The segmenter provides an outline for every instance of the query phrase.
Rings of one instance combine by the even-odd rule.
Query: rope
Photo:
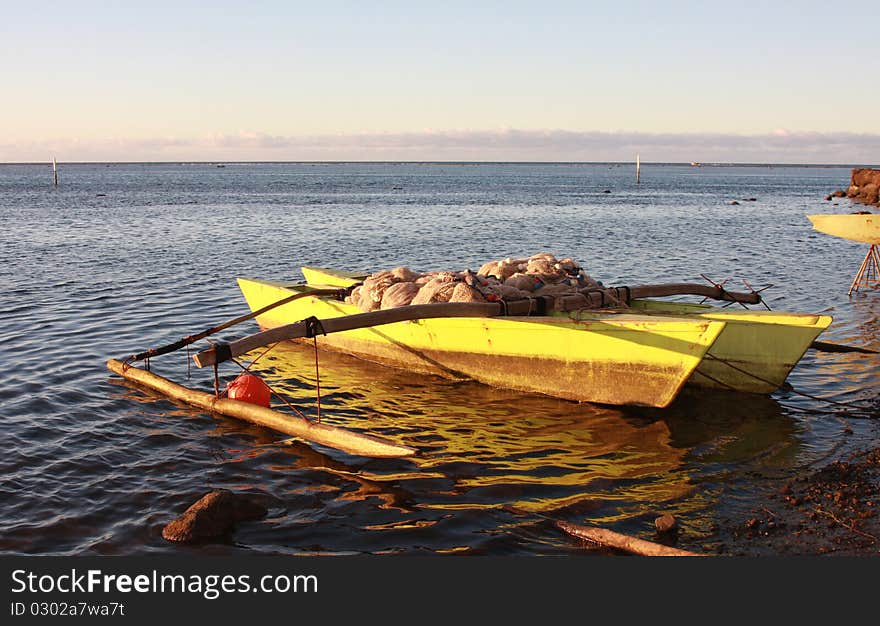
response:
[[[266,349],[255,358],[251,360],[250,366],[245,367],[238,362],[233,359],[234,362],[244,369],[245,372],[249,372],[251,367],[252,367],[269,352],[277,346],[281,342],[275,342],[267,347]]]
[[[619,288],[612,288],[613,293],[608,293],[607,296],[611,301],[612,305],[615,305],[619,307],[623,306],[627,306],[629,304],[621,303],[620,298]]]
[[[878,417],[875,413],[874,415],[869,408],[866,413],[847,411],[842,412],[823,409],[813,409],[800,407],[782,402],[778,402],[779,406],[795,412],[817,415],[832,415],[840,417],[845,417],[855,419],[874,419]]]
[[[125,359],[124,363],[129,363],[138,360],[144,360],[150,357],[163,355],[195,342],[210,335],[215,334],[232,326],[254,318],[272,309],[301,298],[326,295],[335,297],[341,301],[349,293],[352,288],[333,288],[331,289],[316,289],[292,294],[275,302],[265,306],[258,310],[228,321],[196,334],[187,336],[175,342],[155,349],[151,348],[143,352],[129,356]]]
[[[320,388],[319,365],[319,360],[317,342],[317,337],[313,335],[313,338],[315,359],[316,393],[317,405],[317,420],[319,424],[321,421],[321,395]]]
[[[266,384],[272,394],[286,404],[288,407],[302,418],[308,421],[308,417],[293,405],[270,385]],[[241,368],[245,372],[249,373],[250,369],[256,362],[256,361],[267,353],[278,344],[276,343],[271,346],[257,357],[250,365],[246,366],[233,358],[233,362]]]
[[[317,340],[318,333],[325,335],[327,334],[322,324],[321,320],[314,316],[312,316],[303,320],[305,327],[305,338],[313,338],[313,342],[315,357],[316,397],[317,405],[317,422],[321,423],[321,397],[320,386],[319,363]]]
[[[269,346],[253,359],[251,360],[250,364],[246,366],[235,358],[229,359],[239,367],[244,373],[250,373],[251,368],[261,359],[273,349],[282,342],[275,342]],[[303,419],[310,421],[308,417],[298,409],[282,395],[278,392],[270,385],[267,382],[266,385],[274,396],[280,400],[289,408]],[[219,397],[226,394],[226,390],[219,392],[218,386],[219,384],[216,378],[217,364],[215,364],[215,394]],[[320,402],[319,400],[318,421],[320,421]]]
[[[824,402],[848,409],[855,409],[863,411],[873,411],[875,407],[870,407],[853,402],[841,402],[830,399],[812,395],[792,388],[791,393],[817,401]],[[776,384],[753,373],[743,369],[724,359],[719,358],[707,352],[706,357],[721,363],[739,372],[771,386]],[[703,372],[696,372],[701,375],[717,383],[733,389],[732,387],[714,379]]]
[[[281,342],[275,342],[269,346],[252,360],[248,366],[245,366],[234,358],[233,361],[245,372],[250,373],[250,369],[261,359],[279,344]],[[308,420],[308,418],[270,385],[266,384],[272,394],[283,402],[292,410],[304,419]]]

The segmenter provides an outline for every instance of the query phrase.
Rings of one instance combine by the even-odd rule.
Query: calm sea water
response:
[[[880,293],[867,291],[847,298],[847,287],[865,252],[864,246],[813,232],[806,213],[853,211],[847,200],[834,206],[822,198],[849,182],[848,167],[704,167],[643,164],[639,186],[629,164],[229,164],[62,164],[59,188],[52,187],[50,166],[0,164],[0,285],[0,350],[4,376],[0,391],[0,553],[53,554],[428,554],[581,554],[583,548],[556,530],[552,519],[591,523],[650,538],[654,516],[672,512],[682,524],[680,546],[700,550],[760,554],[760,545],[739,543],[730,530],[786,478],[877,441],[878,421],[796,393],[877,406],[880,375],[876,356],[809,352],[788,379],[793,388],[765,397],[720,393],[687,394],[666,410],[602,407],[407,374],[338,355],[321,354],[323,414],[330,423],[375,432],[423,449],[417,460],[369,460],[302,443],[287,445],[274,432],[199,412],[121,383],[105,369],[105,361],[180,338],[248,311],[233,278],[298,279],[300,264],[370,271],[404,265],[420,270],[476,268],[487,260],[546,251],[575,258],[605,284],[701,281],[700,274],[763,286],[773,309],[829,313],[836,319],[822,339],[880,349]],[[266,520],[243,524],[226,543],[181,547],[163,541],[160,529],[210,487],[270,493],[274,503]],[[308,347],[287,346],[269,357],[272,383],[282,387],[306,414],[315,415],[313,354]],[[187,383],[187,357],[182,352],[153,360],[154,371]],[[193,369],[188,385],[209,388],[211,374]],[[220,336],[231,339],[256,330],[251,321]]]

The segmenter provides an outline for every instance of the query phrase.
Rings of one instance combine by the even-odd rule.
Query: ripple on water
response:
[[[202,166],[160,165],[69,165],[65,190],[49,194],[36,182],[43,173],[30,166],[0,166],[0,215],[6,227],[1,271],[6,297],[0,308],[0,352],[8,371],[0,390],[3,454],[0,463],[0,553],[61,554],[423,554],[573,554],[580,550],[542,516],[608,524],[617,530],[645,535],[656,512],[673,512],[683,523],[683,541],[693,547],[716,539],[715,523],[756,505],[756,480],[801,470],[877,438],[877,420],[857,420],[799,392],[843,402],[866,402],[876,410],[880,381],[874,356],[809,352],[790,377],[792,389],[767,398],[687,393],[666,410],[588,406],[399,372],[337,355],[321,354],[322,412],[330,423],[389,436],[423,451],[415,460],[370,460],[295,442],[261,428],[211,416],[114,381],[103,362],[172,341],[241,314],[244,306],[233,279],[237,275],[283,280],[300,279],[299,264],[327,265],[366,272],[405,264],[419,270],[475,268],[487,260],[547,250],[581,260],[591,274],[609,284],[721,280],[777,284],[765,293],[772,308],[831,313],[835,321],[822,339],[879,349],[880,299],[867,292],[847,298],[845,290],[864,253],[863,247],[813,233],[803,214],[850,176],[846,168],[720,168],[656,167],[637,189],[627,169],[608,165],[232,164],[207,176]],[[195,547],[174,546],[161,539],[161,528],[209,488],[260,491],[276,498],[266,519],[242,525],[229,542]],[[307,346],[284,346],[260,361],[262,374],[308,416],[316,416],[314,355]],[[183,352],[153,361],[156,372],[186,383],[189,360]],[[194,369],[188,385],[210,389],[212,373]],[[229,340],[257,328],[251,321],[217,336]],[[731,206],[731,198],[757,197],[757,202]]]

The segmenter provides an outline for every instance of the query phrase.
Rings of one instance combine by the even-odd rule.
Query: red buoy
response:
[[[229,398],[266,407],[270,407],[270,402],[271,392],[269,387],[262,379],[255,375],[248,373],[243,373],[227,384],[227,394]]]

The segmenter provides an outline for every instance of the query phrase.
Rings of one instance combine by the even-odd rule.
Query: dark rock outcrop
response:
[[[851,183],[845,195],[855,202],[871,205],[880,206],[880,169],[860,168],[852,169],[851,178]],[[834,196],[841,192],[835,192]]]
[[[268,510],[257,496],[237,494],[225,489],[210,491],[188,508],[181,516],[169,523],[163,528],[162,535],[164,539],[173,542],[189,543],[216,539],[229,534],[237,522],[260,519],[266,515]]]
[[[676,532],[678,528],[678,523],[675,517],[670,514],[665,514],[655,519],[655,527],[658,533],[667,533],[667,534]]]
[[[846,191],[842,190],[838,190],[828,195],[825,199],[826,201],[830,201],[835,198],[847,197],[846,196]]]

